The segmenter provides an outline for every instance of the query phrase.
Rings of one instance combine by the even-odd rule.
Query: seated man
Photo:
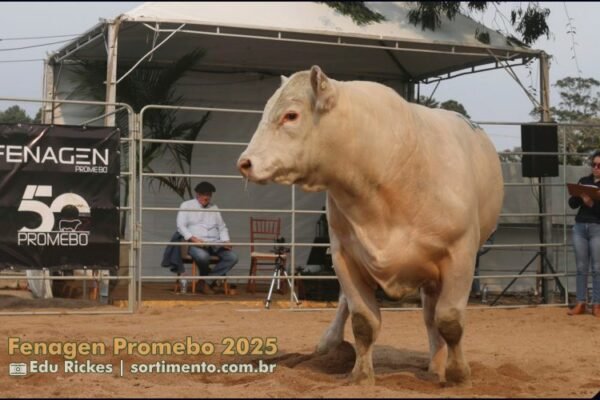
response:
[[[177,229],[186,241],[190,242],[189,254],[194,260],[202,276],[225,276],[234,266],[238,261],[238,255],[231,250],[231,244],[210,245],[213,243],[230,243],[228,230],[216,205],[211,203],[212,196],[216,189],[210,182],[201,182],[195,188],[196,198],[182,203],[180,209],[205,209],[213,211],[179,211],[177,215]],[[209,285],[202,281],[199,285],[200,291],[204,293],[211,293],[219,281],[215,280]],[[219,256],[220,260],[211,271],[209,265],[211,255]]]

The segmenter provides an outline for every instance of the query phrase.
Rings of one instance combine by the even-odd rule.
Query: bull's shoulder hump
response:
[[[470,126],[473,131],[477,131],[477,130],[481,131],[482,130],[481,126],[474,122],[473,121],[462,114],[454,111],[450,111],[454,114],[454,116],[459,118],[465,122]]]
[[[392,104],[396,107],[406,107],[409,103],[396,91],[392,88],[381,83],[369,81],[347,81],[343,82],[339,82],[342,84],[338,87],[349,96],[354,98],[363,99],[367,98],[369,102],[375,102],[375,104],[383,103]]]
[[[343,87],[355,88],[367,91],[375,92],[375,93],[379,92],[383,92],[387,93],[392,94],[401,98],[401,96],[392,88],[386,85],[377,82],[369,81],[363,81],[357,80],[355,81],[344,81],[338,82]]]

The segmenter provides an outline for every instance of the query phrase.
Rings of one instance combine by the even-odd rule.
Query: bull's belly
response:
[[[379,284],[379,285],[388,297],[394,300],[398,301],[402,300],[407,297],[415,294],[420,288],[423,284],[408,283],[397,281],[392,281]]]
[[[349,267],[358,272],[367,283],[372,286],[377,285],[383,289],[387,296],[396,299],[400,299],[425,286],[436,288],[439,284],[441,267],[450,256],[450,252],[461,232],[457,229],[455,233],[442,236],[409,228],[396,227],[396,229],[382,233],[368,234],[373,230],[365,229],[356,229],[352,231],[348,229],[353,234],[340,235],[336,232],[337,238],[341,238],[337,256],[341,256]],[[334,246],[334,257],[337,251]]]
[[[404,251],[402,255],[394,254],[388,261],[376,262],[359,261],[360,257],[351,264],[360,269],[362,274],[366,279],[371,281],[381,287],[388,297],[399,300],[414,293],[423,286],[434,287],[438,285],[440,275],[440,271],[438,267],[442,259],[437,260],[415,254],[409,251]]]
[[[377,271],[371,271],[366,267],[374,281],[381,287],[388,297],[396,300],[400,300],[415,293],[423,286],[436,286],[438,281],[439,274],[437,268],[432,268],[425,266],[419,266],[399,265],[391,268],[392,272],[385,273],[381,273]]]

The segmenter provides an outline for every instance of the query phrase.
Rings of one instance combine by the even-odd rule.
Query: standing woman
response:
[[[573,196],[569,198],[569,206],[574,209],[580,208],[575,218],[575,225],[573,229],[573,243],[576,260],[576,295],[577,305],[568,311],[568,315],[578,315],[586,313],[586,298],[588,279],[588,271],[591,263],[592,287],[592,314],[600,318],[600,200],[595,200],[583,193],[581,197]],[[600,149],[592,154],[592,173],[581,178],[578,184],[598,186],[600,194]]]

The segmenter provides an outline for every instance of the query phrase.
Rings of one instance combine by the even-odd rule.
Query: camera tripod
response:
[[[295,292],[290,278],[287,273],[285,269],[285,264],[283,255],[289,251],[289,249],[281,248],[276,248],[274,251],[277,256],[275,260],[275,265],[272,279],[267,297],[265,301],[265,308],[269,310],[272,300],[273,289],[277,286],[277,291],[281,291],[281,281],[280,276],[284,275],[289,287],[296,305],[298,305],[301,303],[298,298]]]

